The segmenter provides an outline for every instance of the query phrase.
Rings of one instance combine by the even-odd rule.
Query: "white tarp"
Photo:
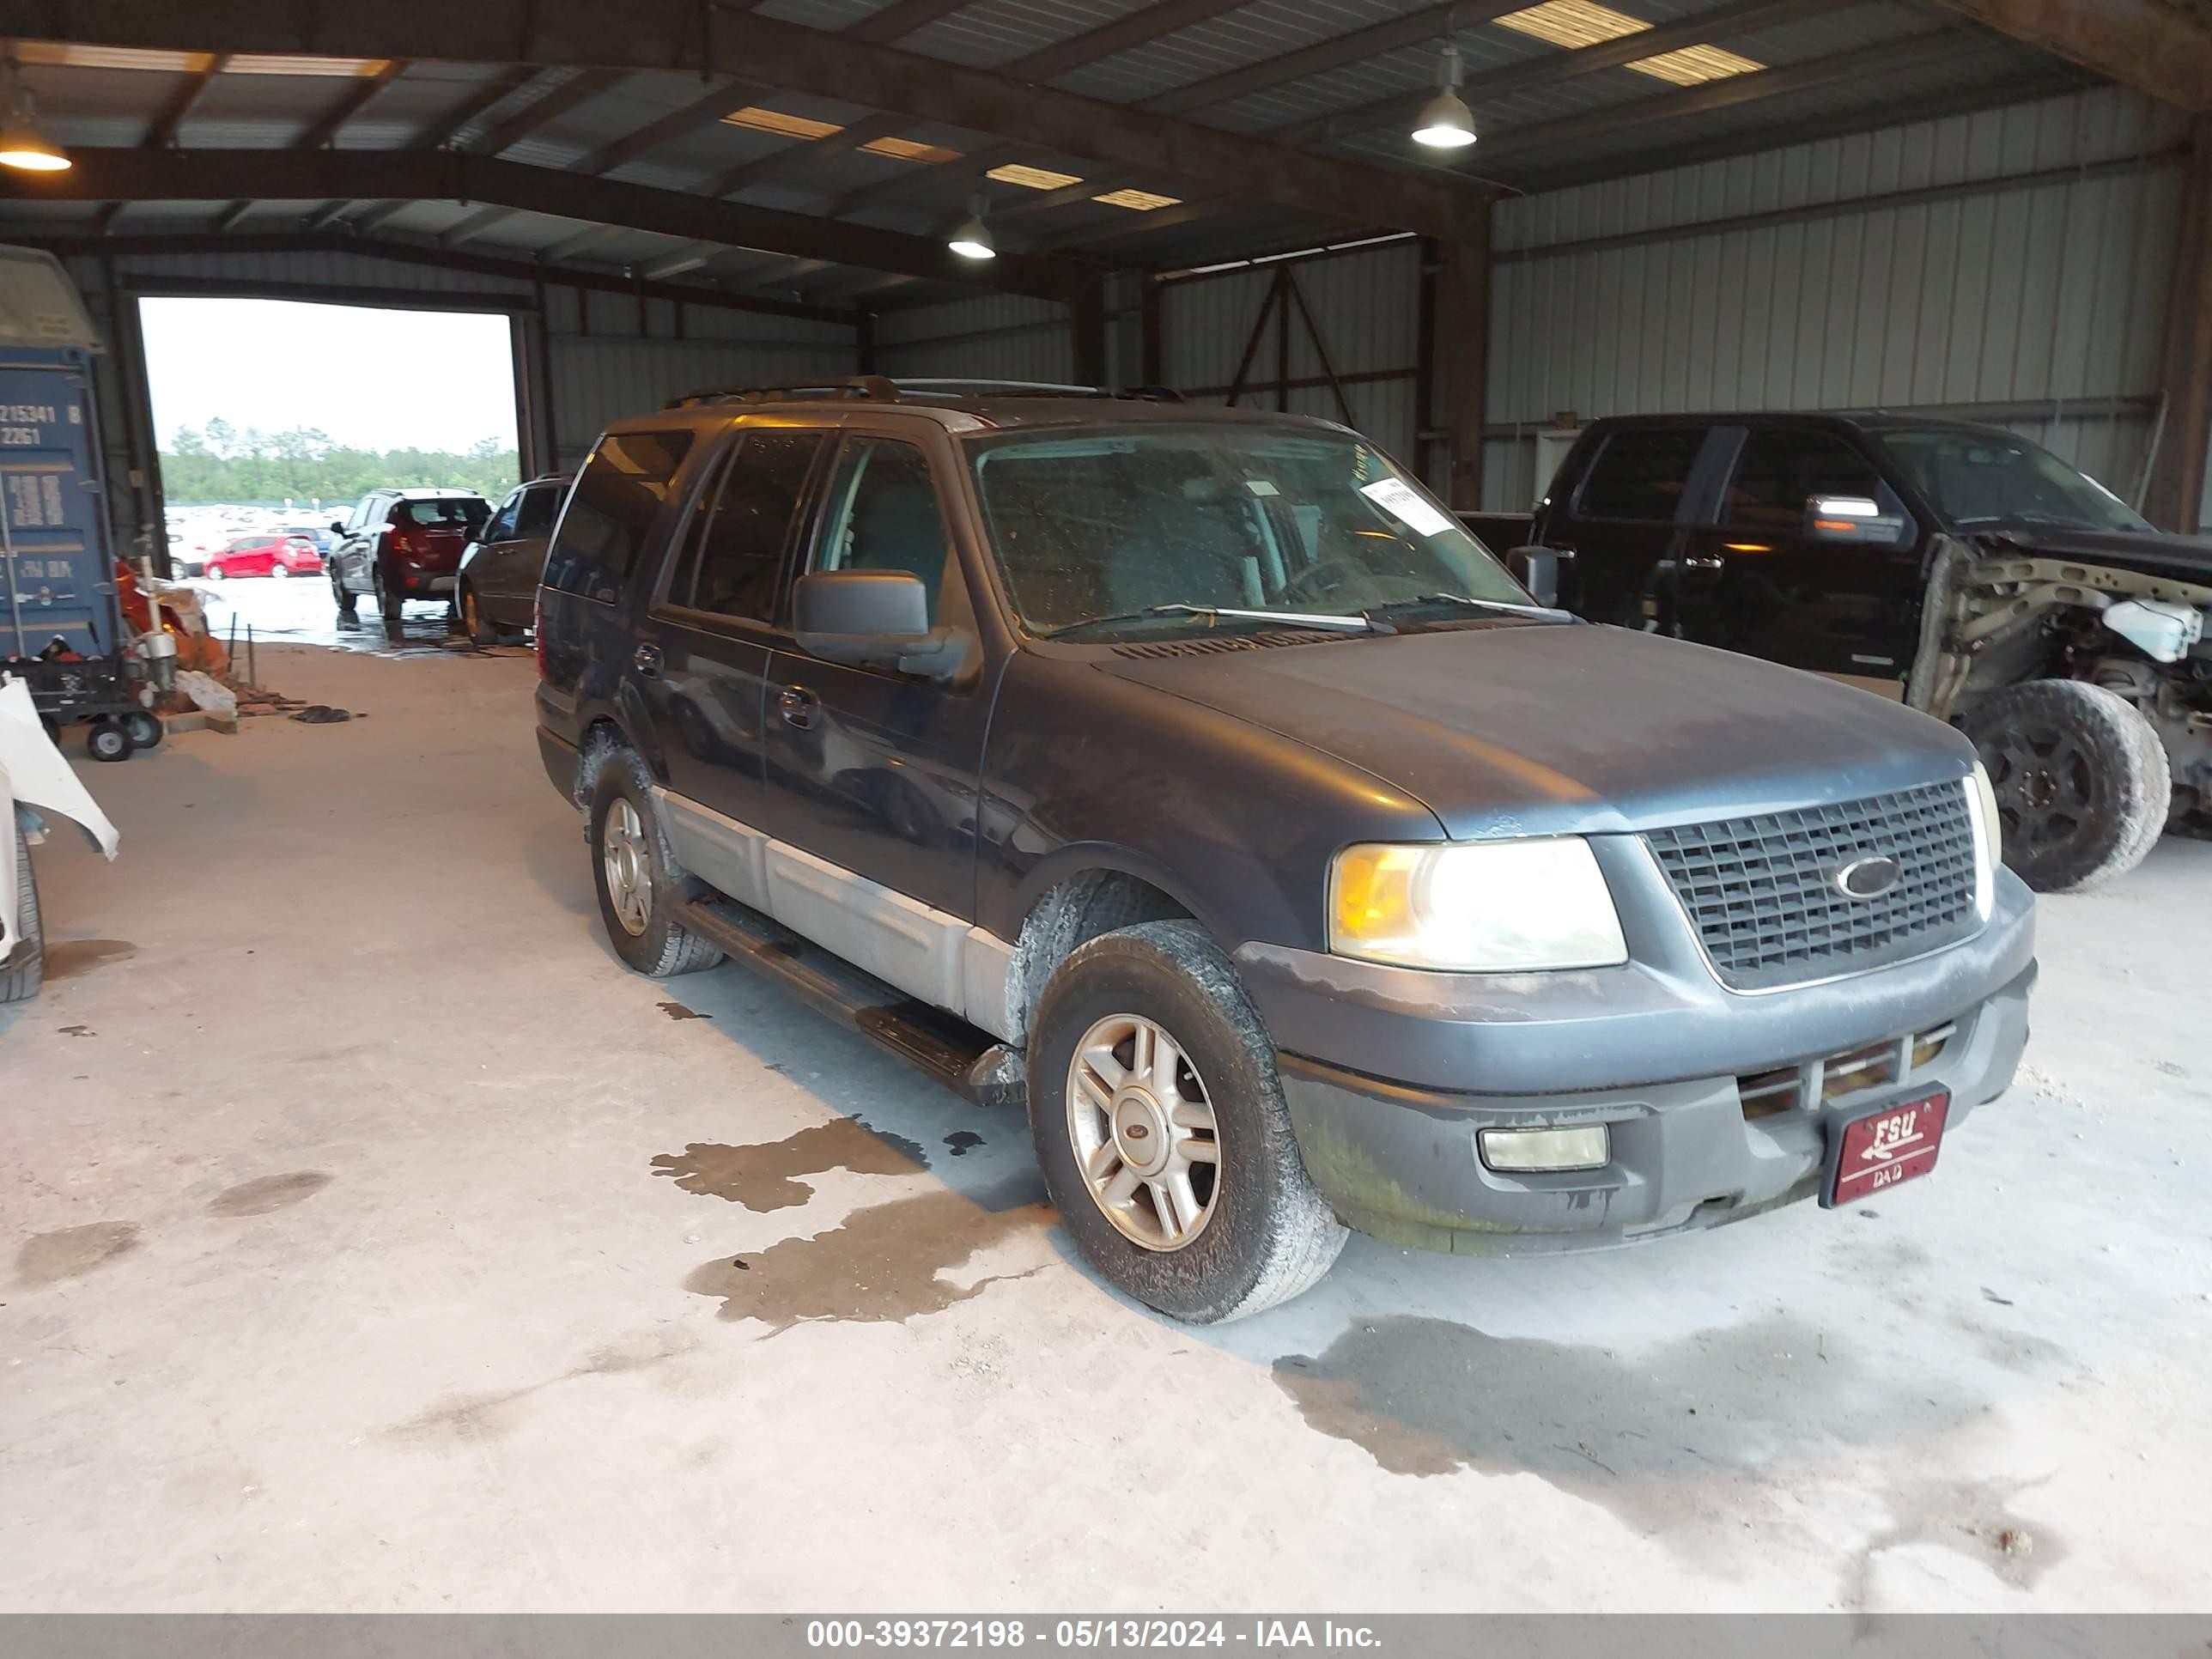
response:
[[[16,937],[17,885],[15,877],[19,830],[15,808],[19,804],[46,815],[68,818],[79,824],[110,860],[117,855],[119,836],[43,728],[26,683],[0,673],[0,926],[10,947]]]

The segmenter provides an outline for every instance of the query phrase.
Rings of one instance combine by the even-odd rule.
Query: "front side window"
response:
[[[607,434],[585,465],[549,556],[544,580],[548,586],[609,600],[636,562],[694,441],[691,430],[678,430]]]
[[[893,439],[849,439],[839,454],[837,469],[828,495],[828,516],[816,562],[817,570],[901,570],[918,576],[925,586],[933,625],[949,546],[945,523],[926,454],[916,446]]]
[[[2035,444],[2006,434],[1939,428],[1889,430],[1877,434],[1884,449],[1949,523],[1960,528],[2019,522],[2104,532],[2149,531],[2149,523],[2109,490]]]
[[[823,439],[818,432],[763,429],[746,432],[723,473],[719,490],[672,582],[667,601],[672,605],[750,620],[769,621],[776,610],[787,542],[813,462]]]
[[[480,538],[489,544],[513,538],[521,492],[518,490],[505,501],[487,523]]]
[[[988,532],[1013,605],[1028,628],[1040,633],[1127,617],[1127,628],[1188,629],[1210,625],[1201,617],[1141,615],[1152,606],[1214,606],[1307,615],[1345,615],[1445,595],[1526,607],[1528,597],[1470,534],[1370,446],[1348,434],[1268,426],[1147,426],[1068,435],[1048,431],[970,441],[968,446]]]
[[[1580,491],[1577,505],[1582,517],[1674,523],[1680,509],[1691,475],[1710,428],[1701,427],[1672,426],[1617,430],[1607,439]]]
[[[521,494],[509,534],[517,538],[543,538],[551,534],[558,513],[562,495],[561,486],[549,484],[526,489]]]

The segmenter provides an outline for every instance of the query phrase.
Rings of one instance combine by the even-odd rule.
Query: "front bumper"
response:
[[[1991,922],[1977,937],[1926,957],[1831,982],[1757,995],[1726,992],[1695,957],[1670,959],[1656,946],[1625,968],[1598,972],[1481,977],[1413,973],[1252,944],[1236,953],[1245,985],[1281,1048],[1280,1077],[1302,1154],[1310,1176],[1347,1224],[1394,1243],[1460,1253],[1517,1254],[1608,1247],[1736,1219],[1817,1192],[1830,1123],[1873,1105],[1940,1087],[1952,1093],[1951,1125],[2008,1087],[2027,1036],[2027,998],[2034,979],[2032,896],[2006,873]],[[1486,1168],[1477,1148],[1480,1129],[1596,1125],[1609,1128],[1610,1160],[1595,1170],[1504,1174]],[[1816,1064],[1873,1051],[1891,1058],[1872,1072],[1829,1077]],[[1939,1050],[1913,1064],[1917,1038],[1948,1027]],[[1773,1083],[1795,1073],[1796,1090]]]

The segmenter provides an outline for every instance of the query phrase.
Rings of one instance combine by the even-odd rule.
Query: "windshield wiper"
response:
[[[1085,629],[1143,621],[1164,616],[1188,616],[1214,619],[1256,620],[1298,626],[1310,626],[1372,632],[1388,631],[1363,615],[1316,614],[1176,603],[1146,606],[1140,610],[1085,618],[1034,632],[1041,638],[1054,639]]]
[[[1560,609],[1516,603],[1477,599],[1463,595],[1441,592],[1419,595],[1413,599],[1389,602],[1369,607],[1363,614],[1371,617],[1379,614],[1384,616],[1414,606],[1428,605],[1453,605],[1470,608],[1570,623],[1575,620],[1571,613]]]

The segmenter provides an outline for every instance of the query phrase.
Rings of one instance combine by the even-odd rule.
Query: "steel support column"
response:
[[[1439,244],[1440,264],[1437,274],[1437,355],[1435,381],[1443,407],[1442,427],[1449,457],[1447,501],[1455,509],[1472,511],[1481,508],[1490,316],[1491,240],[1488,215],[1470,214],[1462,237]]]
[[[2144,505],[2145,515],[2160,527],[2193,534],[2203,522],[2209,450],[2212,448],[2212,117],[2199,116],[2194,124],[2166,334],[2166,417]]]

